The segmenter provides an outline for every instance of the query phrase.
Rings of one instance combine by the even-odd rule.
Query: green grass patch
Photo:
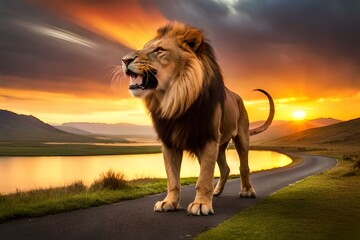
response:
[[[161,153],[161,146],[108,146],[88,144],[55,144],[33,143],[0,143],[0,156],[87,156],[110,155],[139,154]]]
[[[341,158],[337,166],[321,174],[309,177],[295,184],[282,189],[266,198],[254,206],[236,215],[217,227],[211,230],[197,236],[196,240],[209,239],[323,239],[359,239],[360,235],[360,230],[359,226],[360,220],[360,187],[359,163],[356,159],[344,160]]]
[[[8,220],[29,217],[38,217],[56,213],[88,208],[118,202],[124,200],[134,199],[161,192],[166,191],[167,186],[166,179],[141,179],[130,181],[125,181],[122,174],[109,170],[101,175],[99,179],[95,180],[93,184],[89,187],[86,186],[80,181],[67,186],[45,189],[39,189],[23,192],[19,191],[15,193],[6,195],[0,195],[0,222]],[[196,182],[196,178],[185,178],[181,180],[181,185],[188,185]]]

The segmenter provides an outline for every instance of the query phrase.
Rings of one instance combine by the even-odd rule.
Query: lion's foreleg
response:
[[[215,214],[212,206],[213,186],[214,171],[216,159],[218,154],[218,150],[219,144],[214,141],[211,142],[207,143],[205,147],[197,154],[200,164],[200,174],[196,186],[196,196],[194,201],[187,207],[188,214],[195,215],[204,215]]]
[[[163,145],[163,153],[165,166],[167,177],[167,195],[165,199],[156,203],[153,210],[159,212],[174,211],[181,208],[179,203],[180,201],[180,171],[183,153],[174,149],[170,149]]]

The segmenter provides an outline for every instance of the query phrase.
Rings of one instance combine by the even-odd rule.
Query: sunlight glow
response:
[[[129,123],[141,125],[151,125],[151,120],[141,100],[134,98],[128,98],[115,100],[112,98],[107,98],[99,96],[95,98],[92,96],[75,96],[71,94],[56,93],[44,91],[13,89],[5,89],[0,87],[0,98],[1,104],[0,109],[6,109],[21,114],[32,115],[47,123],[56,124],[61,124],[67,122],[91,122],[114,123]]]
[[[297,110],[292,113],[292,118],[296,121],[304,120],[306,117],[306,113],[302,110]]]
[[[125,98],[114,95],[109,92],[105,95],[81,94],[75,92],[64,93],[54,92],[51,90],[38,90],[7,88],[0,87],[0,100],[1,104],[0,109],[6,109],[21,114],[32,115],[37,117],[43,121],[49,123],[80,122],[78,121],[89,122],[116,123],[131,123],[141,125],[152,125],[151,119],[144,105],[140,99],[132,98],[128,96]],[[284,99],[274,99],[276,112],[275,120],[297,120],[312,119],[324,117],[329,117],[341,120],[347,120],[359,117],[359,111],[356,111],[360,105],[360,94],[345,98],[341,98],[338,102],[333,102],[331,98],[311,99],[304,101],[288,101],[284,102]],[[267,118],[269,111],[269,105],[267,99],[255,100],[244,101],[249,117],[250,122],[263,120]],[[22,80],[18,78],[13,78],[14,82]]]

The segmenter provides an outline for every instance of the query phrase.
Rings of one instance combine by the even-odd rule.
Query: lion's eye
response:
[[[161,52],[165,51],[165,49],[161,47],[157,47],[153,52]]]

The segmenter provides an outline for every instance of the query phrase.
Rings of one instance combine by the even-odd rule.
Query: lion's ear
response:
[[[183,36],[183,40],[194,52],[198,52],[197,51],[199,47],[203,41],[203,36],[201,32],[197,29],[189,29]]]

